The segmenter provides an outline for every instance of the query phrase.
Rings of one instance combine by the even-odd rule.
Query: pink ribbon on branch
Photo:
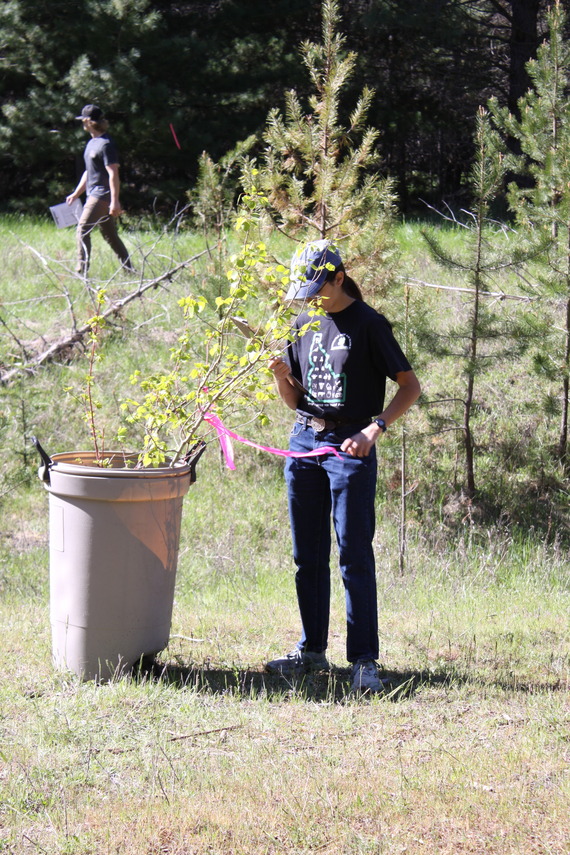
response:
[[[178,140],[174,127],[172,123],[170,123],[169,126],[175,143],[178,149],[181,150],[181,146]]]
[[[235,466],[233,450],[232,439],[254,448],[279,456],[291,458],[299,458],[320,456],[328,453],[332,453],[340,459],[343,459],[335,447],[328,445],[306,452],[297,452],[279,449],[262,445],[242,437],[225,427],[221,420],[214,414],[209,412],[204,415],[205,421],[215,428],[224,456],[227,468],[234,470]]]

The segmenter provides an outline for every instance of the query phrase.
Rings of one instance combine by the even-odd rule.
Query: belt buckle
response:
[[[326,423],[324,419],[315,417],[312,417],[309,423],[310,427],[314,429],[317,432],[321,432],[325,430]]]

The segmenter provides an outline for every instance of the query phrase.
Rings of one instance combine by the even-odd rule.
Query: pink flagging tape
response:
[[[332,453],[342,460],[343,459],[336,448],[332,446],[326,446],[306,452],[296,452],[265,446],[244,438],[229,430],[215,414],[209,412],[205,414],[204,419],[216,429],[217,433],[225,460],[227,468],[234,470],[235,466],[233,450],[232,439],[254,448],[276,455],[284,457],[295,458],[311,457],[320,456],[328,453]]]
[[[181,150],[181,146],[179,142],[174,128],[172,123],[170,123],[169,126],[175,143],[178,149]]]

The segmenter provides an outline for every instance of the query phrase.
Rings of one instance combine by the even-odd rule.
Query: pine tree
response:
[[[287,92],[285,115],[276,108],[270,112],[264,139],[266,145],[259,174],[254,178],[268,194],[272,224],[295,240],[327,238],[339,243],[350,272],[363,284],[369,283],[378,288],[385,279],[393,251],[391,229],[395,200],[392,180],[379,175],[377,153],[378,131],[366,126],[366,119],[373,95],[373,91],[365,87],[346,124],[342,120],[342,97],[355,67],[356,54],[344,51],[345,38],[338,32],[339,13],[337,0],[324,0],[322,7],[322,43],[304,42],[301,49],[313,92],[305,107],[295,89]]]
[[[529,62],[527,67],[533,86],[519,102],[520,120],[492,102],[491,106],[496,124],[504,132],[520,142],[521,154],[510,159],[510,167],[514,173],[529,178],[522,186],[512,183],[509,188],[509,203],[520,229],[533,242],[547,245],[541,255],[543,268],[539,279],[544,296],[560,300],[564,306],[561,324],[552,324],[535,361],[537,371],[548,380],[563,382],[559,399],[546,395],[545,412],[559,412],[560,424],[557,446],[557,457],[567,470],[570,465],[568,448],[570,373],[570,102],[570,44],[564,40],[564,25],[566,16],[557,0],[548,14],[549,37],[538,50],[537,59]]]
[[[473,211],[468,212],[464,221],[454,220],[465,232],[466,239],[460,252],[448,252],[434,233],[427,230],[423,233],[433,257],[443,266],[467,277],[471,292],[469,296],[462,299],[463,311],[458,312],[456,326],[450,331],[447,344],[443,347],[426,330],[423,336],[425,344],[434,352],[451,357],[461,366],[462,388],[454,400],[461,405],[462,414],[459,425],[463,441],[465,473],[465,494],[469,500],[477,495],[475,458],[476,446],[474,418],[477,408],[477,379],[490,363],[506,356],[512,356],[526,346],[525,336],[514,334],[507,319],[497,316],[485,301],[483,292],[495,290],[494,277],[509,267],[520,265],[526,256],[517,248],[507,251],[503,245],[503,227],[489,218],[490,209],[503,183],[505,166],[504,149],[499,136],[491,126],[488,113],[481,108],[477,117],[475,137],[475,157],[471,171],[471,184],[474,201]]]

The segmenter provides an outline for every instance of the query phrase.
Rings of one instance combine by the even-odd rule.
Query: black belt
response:
[[[306,428],[309,427],[313,428],[317,432],[321,432],[325,430],[332,430],[338,427],[354,424],[355,425],[360,425],[368,421],[367,419],[356,421],[353,419],[329,419],[297,413],[295,421],[301,424]]]

